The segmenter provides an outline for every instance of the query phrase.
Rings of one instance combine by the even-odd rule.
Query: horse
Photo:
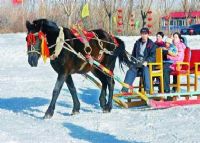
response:
[[[56,101],[58,97],[62,87],[65,82],[72,96],[73,104],[72,115],[79,113],[80,107],[80,103],[78,98],[76,89],[71,75],[76,73],[79,74],[85,74],[91,72],[100,80],[102,84],[102,88],[99,96],[100,106],[104,112],[111,112],[114,86],[115,83],[113,78],[107,75],[92,65],[88,62],[80,58],[75,53],[68,50],[63,47],[58,57],[52,60],[50,58],[50,63],[52,67],[58,75],[57,80],[54,87],[51,101],[45,113],[44,118],[51,118],[54,113]],[[119,63],[120,69],[123,69],[123,65],[129,65],[130,63],[129,59],[126,52],[124,42],[120,39],[112,36],[104,30],[100,29],[97,29],[89,31],[94,33],[98,38],[93,38],[88,42],[90,47],[91,47],[90,54],[92,58],[96,59],[99,57],[102,47],[113,54],[109,54],[104,52],[101,57],[100,63],[106,67],[111,71],[113,71],[115,67],[116,59],[119,58]],[[56,40],[59,35],[60,30],[56,23],[47,19],[37,19],[32,22],[26,21],[27,34],[26,41],[28,36],[30,37],[30,34],[35,36],[34,41],[27,43],[28,62],[31,67],[37,67],[39,58],[41,57],[42,50],[40,45],[42,41],[38,33],[41,33],[46,37],[48,49],[51,56],[55,51]],[[64,27],[63,28],[64,37],[66,41],[63,46],[69,47],[70,46],[75,52],[80,53],[85,57],[88,53],[84,43],[74,36],[71,29]],[[108,99],[106,98],[107,92],[106,93],[108,87],[109,93]],[[100,47],[99,40],[103,41]],[[115,40],[118,44],[113,44]]]

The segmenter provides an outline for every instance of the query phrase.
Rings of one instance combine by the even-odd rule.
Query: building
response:
[[[200,22],[200,11],[195,11],[187,13],[183,12],[172,12],[167,16],[162,17],[161,27],[163,31],[166,30],[170,29],[171,32],[180,31],[180,29],[185,28],[187,24],[186,19],[186,15],[188,15],[188,21],[189,25],[195,24],[199,24]]]

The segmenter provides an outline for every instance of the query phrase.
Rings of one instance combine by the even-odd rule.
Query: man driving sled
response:
[[[140,31],[141,37],[139,40],[138,39],[134,45],[134,47],[132,53],[132,58],[133,63],[129,68],[129,69],[126,74],[124,82],[130,85],[132,85],[134,81],[137,76],[141,76],[143,79],[144,91],[145,89],[146,94],[149,94],[150,92],[150,84],[149,69],[147,65],[150,62],[155,62],[156,50],[156,46],[152,40],[150,39],[149,38],[149,29],[147,28],[142,28]],[[121,91],[124,92],[128,92],[128,88],[123,87]]]

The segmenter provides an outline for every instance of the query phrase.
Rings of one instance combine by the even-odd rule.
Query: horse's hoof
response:
[[[54,111],[50,111],[52,112],[47,111],[44,116],[43,119],[48,119],[52,118],[52,117],[54,113]]]
[[[103,113],[110,113],[112,109],[112,106],[107,105],[107,106],[104,107],[106,108],[103,108]]]
[[[103,109],[103,113],[110,113],[111,110],[105,109]]]
[[[103,113],[109,113],[108,110],[103,110]]]
[[[48,114],[44,114],[46,115],[42,118],[45,119],[51,119],[53,115]]]
[[[74,115],[76,115],[80,113],[79,111],[72,111],[71,116]]]

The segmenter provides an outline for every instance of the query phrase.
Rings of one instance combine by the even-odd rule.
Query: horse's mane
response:
[[[35,25],[40,24],[40,26],[44,27],[42,28],[48,27],[48,29],[55,30],[59,30],[59,29],[58,25],[54,22],[46,19],[37,19],[39,20],[35,20],[34,19],[33,24],[37,24]]]

